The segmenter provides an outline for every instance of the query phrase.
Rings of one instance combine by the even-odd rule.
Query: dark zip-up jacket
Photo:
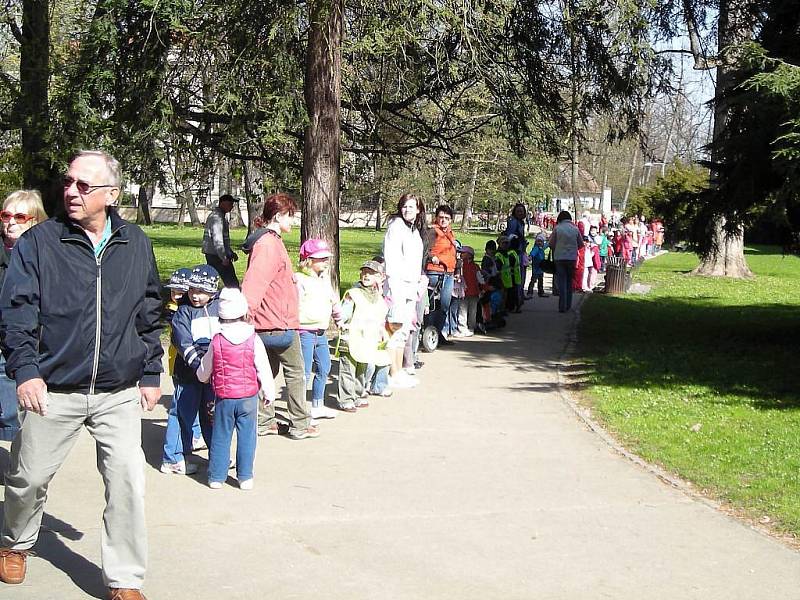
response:
[[[182,302],[173,316],[171,323],[172,328],[171,337],[172,346],[176,349],[176,357],[173,371],[173,375],[180,384],[197,383],[196,371],[214,335],[219,331],[218,310],[218,300],[215,296],[204,307],[194,307],[188,301]]]
[[[0,296],[0,341],[6,360],[6,373],[18,384],[40,376],[52,391],[91,393],[114,391],[135,385],[157,387],[160,383],[162,348],[160,342],[161,288],[151,242],[140,228],[125,221],[111,208],[111,237],[98,258],[85,231],[63,216],[50,219],[25,232],[15,245]]]

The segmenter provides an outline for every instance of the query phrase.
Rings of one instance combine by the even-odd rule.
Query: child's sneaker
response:
[[[356,408],[355,404],[353,402],[349,402],[344,404],[340,404],[340,405],[339,409],[345,412],[351,413],[355,413],[357,409]]]
[[[160,471],[165,474],[172,474],[191,475],[197,472],[198,469],[197,465],[190,463],[186,463],[183,459],[180,462],[174,463],[163,462],[160,468]]]
[[[355,404],[356,408],[365,408],[369,407],[369,403],[367,399],[365,398],[360,398],[355,401]]]
[[[239,482],[239,486],[241,490],[252,490],[254,486],[254,482],[253,477],[249,479],[243,480]]]
[[[397,376],[389,378],[389,386],[394,388],[405,389],[412,388],[417,386],[419,382],[416,378],[411,377],[406,374],[401,372]]]
[[[318,407],[311,407],[310,412],[311,418],[315,420],[322,419],[332,419],[336,417],[336,411],[335,411],[323,405]]]
[[[370,394],[374,396],[389,397],[391,396],[393,392],[390,388],[386,387],[383,391],[379,392],[375,391],[371,391]]]
[[[208,484],[209,488],[214,489],[220,489],[223,487],[223,483],[219,481],[209,481]]]

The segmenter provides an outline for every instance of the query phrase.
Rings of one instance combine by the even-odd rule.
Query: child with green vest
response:
[[[507,311],[519,312],[518,304],[518,287],[521,283],[521,278],[517,252],[510,249],[510,239],[506,236],[500,236],[497,241],[498,247],[496,256],[504,290],[504,304]]]
[[[369,260],[362,264],[360,272],[360,281],[345,293],[342,303],[342,321],[339,345],[339,404],[342,411],[351,412],[368,406],[363,381],[363,376],[369,363],[386,370],[392,359],[385,347],[389,337],[386,328],[386,322],[388,307],[382,291],[384,269],[382,264],[373,260]]]

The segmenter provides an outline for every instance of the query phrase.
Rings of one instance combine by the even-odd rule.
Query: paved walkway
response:
[[[614,452],[575,417],[558,393],[556,368],[573,323],[573,315],[558,315],[553,298],[527,303],[524,314],[515,316],[500,337],[474,338],[427,356],[418,390],[397,392],[391,399],[376,399],[370,408],[323,423],[320,439],[300,441],[271,437],[260,440],[255,491],[245,493],[232,486],[212,492],[197,478],[161,475],[158,470],[165,415],[162,407],[143,421],[147,474],[151,563],[145,590],[151,600],[268,598],[295,599],[579,599],[800,599],[800,555],[678,491]],[[103,496],[89,435],[84,435],[53,483],[37,557],[31,559],[28,581],[20,586],[0,586],[0,599],[34,600],[100,597],[99,540]],[[6,444],[0,447],[0,462],[7,462]]]

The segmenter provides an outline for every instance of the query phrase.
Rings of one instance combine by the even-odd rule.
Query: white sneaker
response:
[[[312,407],[310,411],[311,417],[313,419],[331,419],[336,417],[336,412],[329,408],[323,405],[318,407]]]
[[[223,483],[218,481],[214,481],[208,483],[209,488],[214,489],[220,489],[223,487]]]
[[[462,335],[462,337],[470,337],[474,336],[474,331],[468,329],[460,335]]]
[[[249,479],[243,480],[239,482],[239,486],[241,490],[252,490],[254,485],[254,481],[252,477]]]
[[[412,388],[417,386],[419,382],[417,379],[411,377],[406,374],[398,374],[397,376],[389,378],[389,386],[393,388],[400,389],[405,389]]]
[[[197,465],[190,463],[186,463],[183,459],[180,462],[174,463],[163,462],[160,468],[160,471],[165,474],[173,474],[190,475],[196,473],[198,469]]]

